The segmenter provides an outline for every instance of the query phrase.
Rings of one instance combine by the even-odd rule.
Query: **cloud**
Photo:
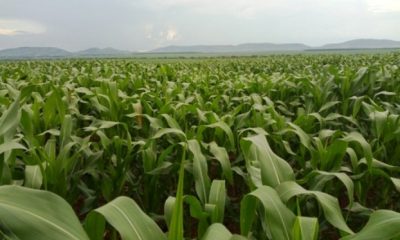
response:
[[[173,41],[177,39],[178,35],[178,33],[176,29],[174,28],[169,28],[168,30],[167,28],[165,35],[165,39],[168,41]]]
[[[46,29],[42,24],[29,20],[17,19],[0,19],[0,35],[12,36],[16,35],[29,34],[38,34],[43,33],[47,30]]]
[[[255,19],[264,16],[287,16],[294,13],[318,11],[321,9],[325,10],[340,9],[346,10],[349,6],[353,7],[360,3],[373,0],[302,0],[217,0],[219,1],[211,0],[153,0],[143,4],[149,8],[159,11],[165,11],[166,8],[172,11],[182,10],[197,14],[230,17],[235,17],[241,19]],[[399,0],[391,0],[395,2]],[[390,0],[382,0],[385,1],[392,1]]]
[[[159,44],[166,42],[170,42],[174,41],[179,40],[180,36],[176,27],[174,26],[168,26],[163,30],[159,32]]]
[[[172,9],[183,8],[192,12],[201,14],[218,15],[218,16],[227,15],[242,18],[255,18],[259,16],[267,14],[271,15],[278,14],[282,15],[286,14],[303,12],[308,13],[313,11],[317,12],[320,10],[339,9],[342,11],[350,11],[347,9],[360,10],[362,5],[366,6],[366,10],[371,13],[377,13],[400,12],[400,0],[323,0],[266,0],[208,0],[153,0],[148,2],[148,7],[159,9],[168,8]]]
[[[178,28],[174,25],[164,26],[155,25],[151,23],[148,23],[143,26],[144,33],[144,37],[154,43],[158,46],[168,42],[171,42],[179,40],[181,36],[177,29]]]
[[[144,33],[146,38],[148,39],[152,39],[153,37],[154,25],[152,24],[147,24],[145,25],[144,26]]]
[[[367,0],[367,4],[368,8],[369,11],[375,13],[383,13],[396,12],[400,12],[400,1],[398,0]]]
[[[278,1],[256,0],[217,0],[219,1],[211,0],[152,0],[154,1],[149,1],[147,6],[154,9],[172,8],[181,7],[189,9],[194,12],[202,14],[221,15],[228,15],[240,17],[252,17],[266,9],[270,8],[274,6],[278,6],[283,5]],[[283,0],[283,2],[290,1],[288,0]]]
[[[18,33],[18,31],[14,29],[0,28],[0,35],[9,35],[7,36],[17,35]]]
[[[337,8],[346,8],[350,5],[354,5],[362,1],[369,1],[367,0],[323,0],[325,1],[317,0],[217,0],[219,1],[211,0],[154,0],[152,1],[148,1],[148,7],[158,9],[158,10],[168,8],[172,10],[183,8],[188,11],[200,14],[205,14],[219,16],[228,16],[240,18],[246,18],[253,19],[260,16],[267,15],[281,15],[285,16],[291,13],[315,11],[326,8],[327,6]],[[386,2],[390,0],[382,0]]]

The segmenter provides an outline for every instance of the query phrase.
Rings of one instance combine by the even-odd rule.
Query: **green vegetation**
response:
[[[1,62],[0,70],[0,238],[9,239],[204,239],[287,239],[302,240],[325,239],[361,240],[370,239],[400,239],[400,94],[400,53],[363,55],[292,55],[249,58],[177,60],[81,60]]]

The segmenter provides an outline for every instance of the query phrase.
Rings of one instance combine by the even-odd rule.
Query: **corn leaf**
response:
[[[347,225],[342,215],[339,205],[338,200],[334,197],[328,194],[322,192],[316,191],[310,191],[305,189],[296,183],[297,182],[289,181],[283,183],[277,187],[277,191],[282,200],[286,202],[295,196],[302,195],[311,195],[315,197],[321,206],[323,210],[326,219],[334,226],[343,231],[347,233],[352,234],[353,232]]]
[[[369,220],[363,229],[359,232],[353,235],[347,236],[340,240],[386,240],[397,239],[400,235],[399,227],[400,225],[400,213],[388,210],[377,210],[376,212],[372,213]]]
[[[275,154],[270,147],[264,135],[257,135],[249,137],[243,138],[241,141],[241,146],[243,154],[248,164],[251,165],[251,162],[257,162],[260,166],[262,183],[269,186],[274,187],[278,186],[281,183],[287,181],[294,180],[294,174],[292,169],[290,165],[284,160]]]
[[[103,215],[107,222],[111,224],[120,234],[123,240],[134,240],[157,239],[167,239],[166,236],[152,219],[144,213],[136,203],[136,202],[129,198],[125,197],[119,197],[103,206],[94,210],[102,215]]]
[[[295,216],[283,203],[279,197],[277,192],[272,188],[268,186],[262,186],[247,195],[242,199],[241,204],[240,217],[241,235],[248,236],[251,231],[251,229],[255,216],[257,202],[260,202],[263,208],[265,213],[263,217],[268,229],[271,234],[272,239],[291,240],[293,236],[292,233],[292,228],[295,220]]]
[[[62,239],[89,240],[73,210],[65,200],[53,193],[40,190],[35,190],[17,186],[0,186],[0,225],[4,225],[8,229],[17,237],[21,240],[38,239],[47,240]]]

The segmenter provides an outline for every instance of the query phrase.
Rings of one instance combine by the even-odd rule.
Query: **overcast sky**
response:
[[[166,45],[223,44],[235,44],[249,42],[262,42],[285,43],[299,42],[315,46],[327,43],[350,40],[356,38],[383,38],[400,40],[400,0],[0,0],[0,49],[24,46],[45,46],[58,47],[73,51],[93,47],[110,47],[129,50],[147,50]]]

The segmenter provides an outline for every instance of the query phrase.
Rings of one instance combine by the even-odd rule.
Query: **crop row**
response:
[[[399,239],[400,212],[400,55],[395,53],[377,55],[309,55],[275,56],[257,58],[135,61],[131,60],[79,60],[0,62],[0,236],[6,239],[238,239]]]

